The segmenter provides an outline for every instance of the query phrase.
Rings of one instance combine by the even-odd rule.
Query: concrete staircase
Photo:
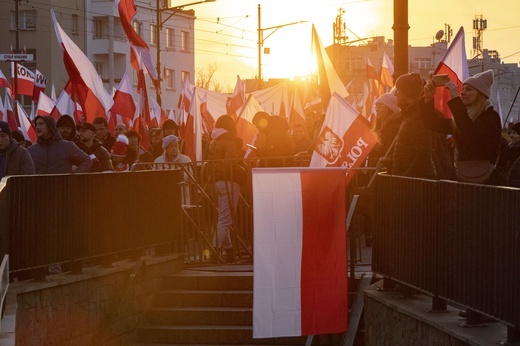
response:
[[[252,265],[234,265],[185,270],[165,277],[163,290],[156,294],[153,308],[148,311],[146,317],[146,324],[142,325],[138,330],[139,345],[214,345],[305,345],[306,337],[259,339],[252,339],[253,274]]]

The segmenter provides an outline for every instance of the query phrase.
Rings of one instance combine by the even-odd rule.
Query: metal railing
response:
[[[117,256],[122,253],[130,251],[138,252],[149,247],[165,247],[170,251],[182,252],[182,225],[179,221],[181,213],[181,199],[180,188],[181,172],[178,170],[141,172],[19,176],[8,177],[0,193],[0,230],[0,255],[10,254],[10,273],[45,266],[56,263],[79,262],[86,259],[109,255]]]
[[[518,269],[520,265],[520,214],[517,209],[520,204],[520,189],[442,181],[434,181],[378,174],[374,193],[375,219],[372,266],[373,271],[385,277],[428,294],[435,298],[451,302],[503,322],[508,326],[508,338],[518,339],[520,327],[520,297],[516,291],[520,276]]]

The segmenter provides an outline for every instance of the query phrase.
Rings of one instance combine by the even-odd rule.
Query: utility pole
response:
[[[408,0],[394,0],[394,23],[393,27],[394,33],[394,46],[395,44],[394,53],[394,82],[400,75],[407,74],[409,70],[408,55],[408,31],[410,27],[408,23]]]

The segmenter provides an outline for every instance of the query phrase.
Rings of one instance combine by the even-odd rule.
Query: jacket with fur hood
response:
[[[36,116],[35,121],[40,118],[44,120],[52,136],[48,139],[43,139],[38,137],[36,143],[29,147],[28,150],[34,162],[36,174],[50,174],[73,173],[85,173],[89,172],[92,165],[92,161],[88,155],[83,151],[73,142],[64,140],[57,129],[55,121],[51,116]]]

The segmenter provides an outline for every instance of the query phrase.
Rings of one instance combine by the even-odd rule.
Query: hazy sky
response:
[[[191,7],[196,12],[195,40],[196,68],[203,68],[214,62],[219,66],[215,78],[234,87],[237,73],[243,79],[256,77],[258,70],[258,4],[261,5],[261,27],[264,33],[264,47],[270,47],[271,53],[262,55],[262,74],[264,78],[286,78],[296,74],[307,74],[309,70],[311,27],[311,22],[315,25],[324,45],[331,45],[333,39],[332,26],[340,8],[345,11],[344,15],[349,41],[377,36],[393,39],[393,0],[353,0],[349,1],[327,0],[262,0],[258,1],[242,0],[215,0],[217,2],[201,4]],[[409,0],[409,44],[415,46],[427,46],[431,44],[437,31],[445,28],[445,24],[451,24],[454,36],[460,27],[464,26],[468,57],[473,57],[472,42],[474,34],[472,26],[476,15],[482,15],[487,21],[487,29],[483,34],[484,48],[497,50],[504,62],[515,63],[520,62],[520,0],[439,0],[433,1]],[[266,28],[302,21],[308,22],[282,27],[275,31]],[[175,0],[172,5],[178,5]]]

